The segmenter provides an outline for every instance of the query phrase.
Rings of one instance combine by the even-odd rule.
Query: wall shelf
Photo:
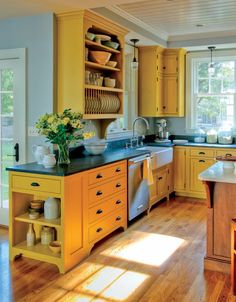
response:
[[[97,69],[102,70],[116,71],[120,71],[120,69],[111,67],[104,65],[103,65],[96,63],[88,61],[85,61],[85,66],[88,67]]]
[[[119,54],[121,52],[118,50],[116,50],[112,48],[106,46],[92,41],[90,40],[85,39],[85,45],[87,46],[91,46],[91,48],[99,50],[103,50],[113,53]]]
[[[60,218],[56,219],[49,219],[51,220],[46,219],[42,216],[37,219],[30,219],[28,213],[25,213],[25,214],[15,217],[16,222],[17,221],[29,223],[33,223],[34,224],[52,227],[56,227],[56,228],[60,227],[61,223],[61,219]]]

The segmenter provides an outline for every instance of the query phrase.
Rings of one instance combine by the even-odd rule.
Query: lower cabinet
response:
[[[173,190],[173,173],[172,164],[169,164],[153,171],[153,183],[150,187],[150,198],[149,211],[153,205],[162,199],[166,197],[168,201],[169,199],[169,194],[174,191]]]
[[[199,174],[210,167],[215,163],[215,157],[219,155],[236,155],[236,150],[231,148],[215,148],[193,147],[175,146],[174,149],[174,190],[176,195],[193,197],[202,198],[206,198],[205,188],[202,183],[198,178]]]
[[[60,272],[64,273],[83,260],[90,253],[91,249],[95,243],[116,229],[121,227],[126,230],[127,224],[127,162],[125,160],[95,169],[63,177],[28,173],[16,172],[12,171],[9,173],[10,187],[10,216],[9,235],[10,259],[13,260],[20,255],[54,264],[58,266]],[[49,197],[57,198],[59,207],[60,217],[53,219],[46,219],[43,213],[36,219],[30,218],[28,211],[32,200],[45,200]],[[48,244],[41,243],[41,235],[42,229],[46,226],[51,229],[54,235],[54,240],[61,242],[61,252],[56,254],[51,251]],[[36,242],[32,246],[28,246],[26,240],[28,228],[32,229],[32,224],[35,231]]]

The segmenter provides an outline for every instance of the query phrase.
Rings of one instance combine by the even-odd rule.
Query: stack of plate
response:
[[[104,94],[100,96],[101,106],[101,113],[117,113],[119,111],[120,107],[120,101],[117,95],[108,94]]]

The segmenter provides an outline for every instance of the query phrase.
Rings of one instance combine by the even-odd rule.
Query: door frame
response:
[[[20,158],[18,164],[22,164],[26,162],[26,141],[27,137],[26,128],[26,48],[18,48],[16,49],[0,49],[0,61],[10,61],[10,63],[14,63],[14,68],[18,75],[17,82],[14,83],[14,91],[16,91],[16,99],[14,98],[15,103],[14,104],[13,115],[14,120],[13,125],[13,137],[14,143],[19,142],[19,150]],[[1,208],[0,211],[0,225],[8,225],[9,221],[8,222],[9,217],[8,213],[9,209]],[[19,118],[14,118],[16,115]],[[12,149],[12,154],[14,151]]]

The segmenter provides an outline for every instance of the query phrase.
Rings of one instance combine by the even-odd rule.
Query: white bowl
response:
[[[105,78],[104,81],[104,83],[105,87],[109,87],[114,88],[116,84],[116,79],[109,78]]]
[[[84,145],[85,149],[89,154],[93,155],[97,155],[101,154],[105,151],[107,147],[107,143],[92,142],[90,143],[85,143]]]

